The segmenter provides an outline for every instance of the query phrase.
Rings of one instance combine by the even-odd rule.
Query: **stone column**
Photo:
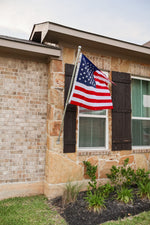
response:
[[[48,92],[48,98],[47,121],[47,143],[46,158],[45,173],[44,192],[47,197],[51,198],[62,194],[66,182],[70,181],[81,180],[83,177],[82,166],[78,164],[77,157],[76,153],[64,154],[63,151],[63,132],[61,133],[60,144],[56,143],[59,133],[64,107],[64,81],[65,77],[64,72],[64,64],[63,60],[52,60],[49,66]],[[69,52],[67,55],[69,56]]]

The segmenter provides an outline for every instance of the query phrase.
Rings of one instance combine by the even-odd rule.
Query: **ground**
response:
[[[106,207],[100,214],[88,211],[88,206],[84,198],[86,194],[86,192],[80,192],[78,198],[75,202],[67,204],[63,208],[62,205],[62,198],[60,197],[51,200],[52,205],[55,206],[57,210],[66,221],[69,225],[98,225],[107,221],[113,220],[117,220],[118,218],[122,218],[138,214],[141,212],[150,210],[150,201],[146,199],[142,199],[138,198],[135,196],[132,204],[127,204],[121,203],[116,200],[115,200],[113,195],[110,196],[105,205]]]

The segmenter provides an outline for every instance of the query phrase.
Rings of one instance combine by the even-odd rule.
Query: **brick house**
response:
[[[0,36],[0,100],[1,104],[0,109],[0,147],[1,153],[0,162],[0,199],[16,196],[44,193],[49,198],[62,194],[66,181],[76,181],[87,184],[87,180],[84,174],[83,160],[88,160],[92,163],[98,165],[97,179],[103,182],[107,182],[106,173],[108,173],[112,165],[122,165],[124,159],[128,157],[130,165],[135,169],[140,168],[150,169],[150,53],[149,42],[142,46],[70,28],[57,24],[47,22],[34,25],[29,41]],[[76,55],[78,45],[82,45],[82,52],[100,69],[110,77],[117,85],[110,86],[114,106],[114,110],[107,110],[92,112],[76,106],[68,106],[65,118],[64,127],[60,140],[60,144],[56,143],[59,132],[65,101]]]

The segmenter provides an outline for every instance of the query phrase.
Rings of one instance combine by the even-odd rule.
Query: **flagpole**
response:
[[[58,138],[56,143],[59,144],[60,144],[60,137],[64,121],[64,119],[68,103],[70,96],[70,95],[72,88],[73,83],[75,75],[75,73],[77,65],[81,50],[81,46],[78,46],[78,50],[76,59],[73,71],[71,80],[69,89],[66,102],[65,105],[65,106],[64,110],[61,124]]]

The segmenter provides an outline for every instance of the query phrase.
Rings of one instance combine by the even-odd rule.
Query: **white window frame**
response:
[[[79,105],[78,108],[78,132],[77,145],[77,149],[80,151],[97,151],[108,150],[108,142],[109,136],[108,121],[108,109],[106,109],[106,113],[105,115],[101,115],[87,114],[80,113],[79,109]],[[106,125],[105,130],[105,146],[103,147],[79,147],[79,118],[81,117],[86,117],[90,118],[88,117],[95,118],[105,118],[106,120],[105,127]],[[101,71],[107,76],[110,74],[106,71]]]
[[[148,81],[150,82],[150,78],[139,77],[135,76],[131,76],[131,79],[135,79],[139,80]],[[132,144],[132,149],[150,149],[150,146],[133,146]],[[143,120],[148,120],[149,122],[150,118],[149,116],[149,118],[147,117],[138,117],[132,116],[131,120],[132,119]],[[132,87],[132,82],[131,84],[131,89]],[[132,100],[132,95],[131,98]]]
[[[78,150],[90,151],[99,150],[108,150],[108,139],[109,135],[108,122],[108,110],[106,110],[106,114],[104,115],[98,115],[88,114],[84,114],[79,112],[79,106],[78,108],[78,139],[77,144],[78,146]],[[88,117],[95,118],[103,118],[107,119],[105,121],[105,146],[103,147],[79,147],[79,118],[81,118],[82,117],[86,117],[90,118]]]

